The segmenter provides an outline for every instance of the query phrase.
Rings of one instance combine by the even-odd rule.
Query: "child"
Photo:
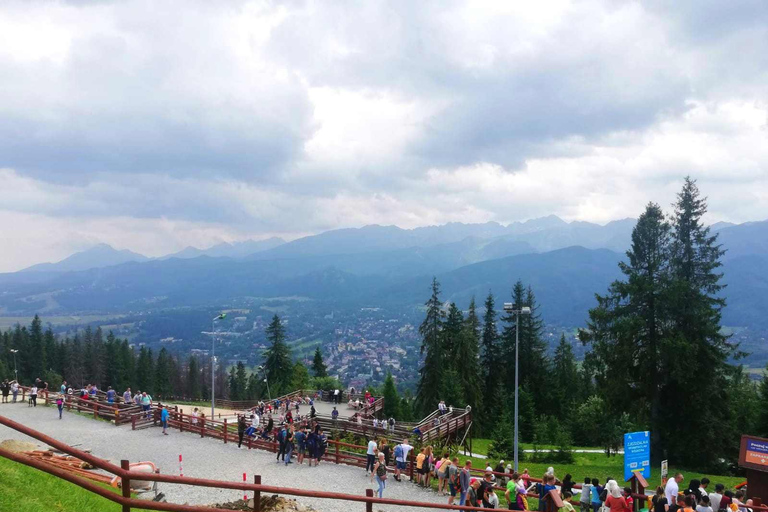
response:
[[[624,495],[628,510],[631,512],[635,511],[634,510],[634,499],[632,496],[631,488],[625,486],[624,491]]]
[[[59,418],[61,421],[62,417],[63,406],[64,402],[63,395],[59,395],[56,400],[56,404],[59,412]]]
[[[602,502],[600,496],[603,490],[599,484],[599,480],[596,478],[592,478],[591,499],[592,512],[599,512]]]

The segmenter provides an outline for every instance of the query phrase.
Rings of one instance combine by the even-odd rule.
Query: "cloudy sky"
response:
[[[307,2],[183,1],[59,2],[3,0],[0,11],[0,271],[12,271],[38,262],[56,260],[101,241],[156,257],[191,245],[206,247],[219,242],[276,235],[291,238],[330,229],[377,223],[412,227],[453,221],[506,223],[555,213],[567,220],[605,221],[637,215],[649,199],[668,206],[686,173],[695,177],[710,200],[709,220],[738,222],[768,219],[768,1],[499,1]]]

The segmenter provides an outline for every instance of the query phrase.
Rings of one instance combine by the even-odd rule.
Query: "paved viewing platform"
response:
[[[340,492],[364,496],[367,488],[376,489],[376,483],[372,484],[362,468],[325,462],[316,467],[302,466],[295,462],[288,466],[275,463],[275,454],[261,450],[238,449],[236,443],[225,444],[213,438],[201,438],[193,433],[173,431],[166,437],[158,427],[132,431],[129,427],[118,427],[106,421],[94,419],[88,416],[65,412],[61,421],[55,407],[39,406],[31,409],[26,403],[0,404],[0,414],[77,448],[90,450],[93,455],[110,461],[119,465],[121,459],[127,459],[131,462],[152,461],[160,468],[162,474],[179,475],[179,454],[183,456],[184,476],[241,482],[244,471],[251,483],[255,474],[261,475],[263,484],[322,491]],[[171,503],[210,504],[237,500],[243,497],[243,492],[209,488],[193,487],[160,483],[159,489]],[[404,479],[400,483],[389,477],[384,497],[388,498],[439,503],[446,503],[447,499],[430,490],[425,490]],[[350,502],[300,497],[296,501],[324,512],[341,512],[349,510]],[[0,426],[0,440],[9,439],[36,441],[14,430]],[[417,508],[379,505],[375,509],[408,512],[421,510]],[[339,410],[346,409],[345,402]]]

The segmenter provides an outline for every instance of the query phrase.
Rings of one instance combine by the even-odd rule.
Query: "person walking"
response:
[[[168,435],[167,431],[168,425],[169,412],[168,411],[166,406],[162,406],[161,417],[161,421],[163,429],[163,431],[162,431],[164,435]]]
[[[132,397],[131,389],[129,386],[123,394],[123,400],[124,404],[129,405],[133,402]]]
[[[288,464],[292,464],[292,454],[294,450],[294,426],[290,424],[290,426],[286,433],[286,437],[285,441],[286,447],[286,452],[284,460],[286,467]]]
[[[382,438],[379,446],[380,450],[385,456],[385,464],[390,467],[391,447],[386,438]]]
[[[240,415],[238,418],[237,428],[238,432],[238,449],[242,449],[242,444],[246,429],[246,421],[244,416]]]
[[[67,388],[67,381],[65,380],[64,379],[60,387],[60,393],[62,394],[66,394]]]
[[[375,479],[378,486],[378,497],[383,499],[383,493],[386,485],[387,473],[387,469],[385,461],[384,453],[379,453],[378,458],[375,464],[371,473],[371,483]]]
[[[665,497],[667,498],[667,502],[671,505],[677,503],[677,496],[679,492],[679,484],[684,481],[684,476],[679,472],[674,475],[674,478],[669,479],[665,487]]]
[[[373,469],[376,461],[376,452],[378,447],[376,442],[374,439],[370,439],[367,446],[367,451],[366,474],[373,473]]]
[[[279,463],[282,461],[285,462],[285,457],[286,447],[285,440],[287,436],[287,426],[284,424],[281,429],[278,433],[277,438],[279,445],[278,454],[277,452],[276,462]]]
[[[64,396],[65,395],[61,394],[57,397],[56,402],[56,403],[58,410],[59,414],[59,418],[61,421],[62,417],[63,408],[64,400]]]
[[[2,403],[8,403],[8,396],[10,392],[10,384],[6,378],[0,385],[0,390],[2,393]]]
[[[29,407],[36,407],[36,402],[37,398],[38,388],[36,384],[33,384],[30,391],[29,403]]]
[[[17,402],[17,397],[19,389],[19,385],[17,381],[13,380],[10,384],[11,391],[12,395],[12,402],[15,403]]]
[[[471,460],[467,460],[459,476],[460,492],[460,501],[459,505],[464,506],[467,500],[467,496],[470,488],[470,480]]]

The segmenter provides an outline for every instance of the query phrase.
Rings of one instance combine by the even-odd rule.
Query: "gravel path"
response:
[[[274,454],[260,450],[238,450],[236,443],[224,445],[222,441],[199,437],[190,433],[171,432],[169,436],[163,436],[159,427],[133,431],[126,425],[120,427],[73,413],[65,413],[63,420],[58,420],[56,408],[52,407],[29,408],[26,404],[1,404],[0,414],[80,449],[90,449],[95,456],[107,459],[118,465],[122,458],[135,462],[148,460],[154,462],[164,474],[179,475],[178,458],[182,453],[184,476],[234,481],[242,481],[242,474],[246,471],[248,480],[252,483],[254,474],[261,474],[263,484],[362,495],[367,488],[377,489],[359,468],[326,462],[317,467],[276,464]],[[241,492],[160,483],[160,489],[171,503],[209,504],[242,498]],[[410,483],[405,479],[399,483],[389,477],[384,496],[389,498],[440,503],[447,503],[447,499]],[[358,503],[298,497],[298,501],[324,512],[344,512],[364,509],[364,503]],[[0,425],[0,439],[32,440],[21,433]],[[375,506],[375,510],[410,512],[429,509],[385,505]]]

